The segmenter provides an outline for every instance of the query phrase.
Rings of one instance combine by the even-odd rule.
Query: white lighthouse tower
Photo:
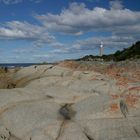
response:
[[[103,54],[103,42],[101,42],[100,47],[100,54],[98,55],[102,56]]]

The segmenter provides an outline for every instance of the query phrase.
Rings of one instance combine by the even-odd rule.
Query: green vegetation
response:
[[[140,41],[136,42],[135,44],[128,48],[124,48],[122,51],[117,50],[119,51],[117,51],[113,54],[106,55],[100,56],[98,56],[88,55],[82,58],[76,60],[78,61],[82,60],[83,61],[88,61],[97,60],[112,61],[110,60],[117,61],[122,61],[128,59],[135,59],[140,58]]]

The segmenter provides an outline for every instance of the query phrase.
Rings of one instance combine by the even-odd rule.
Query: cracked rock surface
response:
[[[87,71],[74,70],[69,68],[65,68],[58,65],[54,66],[50,65],[36,66],[37,67],[32,66],[23,68],[16,73],[14,77],[16,80],[20,88],[10,89],[0,89],[0,140],[140,140],[140,92],[139,88],[135,88],[135,84],[128,83],[130,84],[132,90],[126,90],[126,87],[121,87],[117,85],[115,80],[106,75],[104,75],[94,71]],[[139,87],[140,83],[138,83],[137,87]]]

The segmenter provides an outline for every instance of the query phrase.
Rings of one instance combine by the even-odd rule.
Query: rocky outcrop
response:
[[[128,87],[119,86],[116,81],[107,76],[94,71],[82,70],[75,70],[60,66],[45,65],[43,66],[33,66],[21,69],[15,74],[14,79],[21,88],[7,89],[0,89],[0,140],[139,140],[140,138],[140,96],[139,84],[129,83]]]

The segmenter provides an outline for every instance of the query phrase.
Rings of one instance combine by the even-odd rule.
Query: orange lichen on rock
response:
[[[119,68],[121,69],[117,68],[111,68],[113,69],[108,69],[107,74],[113,78],[117,80],[117,85],[119,85],[124,86],[124,87],[128,85],[128,83],[132,82],[136,82],[138,80],[135,80],[129,77],[125,77],[120,74],[124,72],[124,69]]]
[[[134,106],[138,103],[139,99],[139,96],[135,95],[128,94],[130,95],[126,95],[125,100],[126,98],[126,103],[131,107],[136,107]]]
[[[114,100],[119,98],[119,95],[111,95],[112,99],[114,99]]]
[[[116,78],[117,82],[117,85],[120,85],[126,87],[128,86],[128,83],[133,83],[138,82],[136,80],[124,77],[120,77],[122,76]]]
[[[115,112],[119,110],[119,107],[117,103],[114,103],[110,105],[110,111],[111,111]]]
[[[135,90],[140,91],[140,86],[136,87],[133,87],[129,88],[129,91]]]
[[[126,87],[128,86],[128,83],[132,83],[139,82],[140,80],[140,73],[139,68],[134,69],[134,67],[128,65],[127,67],[122,65],[123,66],[119,66],[119,67],[116,65],[110,65],[106,70],[106,74],[113,78],[114,79],[116,79],[117,83],[117,85],[120,85]]]
[[[78,63],[74,61],[65,61],[60,63],[57,65],[64,67],[71,68],[72,69],[76,69],[78,67]]]

